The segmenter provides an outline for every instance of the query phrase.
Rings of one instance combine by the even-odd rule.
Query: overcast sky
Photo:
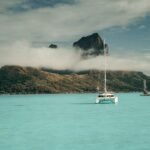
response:
[[[71,48],[72,43],[81,37],[92,33],[97,32],[106,40],[109,45],[111,55],[125,58],[125,56],[132,59],[132,56],[137,57],[140,64],[144,64],[145,68],[140,68],[138,69],[144,71],[149,72],[150,52],[150,1],[148,0],[0,0],[0,57],[4,59],[5,57],[5,62],[0,61],[0,65],[7,64],[7,53],[12,53],[11,49],[13,49],[13,53],[15,53],[14,49],[15,45],[17,50],[19,44],[20,50],[25,51],[29,51],[29,48],[36,46],[41,47],[41,45],[47,47],[51,43],[60,44],[64,46],[70,46]],[[28,43],[24,47],[23,43]]]

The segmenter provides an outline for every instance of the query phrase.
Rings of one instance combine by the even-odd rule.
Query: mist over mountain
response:
[[[104,43],[103,39],[100,37],[98,33],[93,33],[93,34],[82,38],[73,44],[73,48],[61,48],[55,44],[51,44],[48,49],[44,47],[40,48],[34,48],[27,43],[17,43],[14,45],[3,48],[3,56],[1,60],[0,59],[0,64],[3,64],[0,70],[0,94],[16,94],[23,93],[21,94],[38,93],[64,93],[87,92],[97,92],[97,86],[99,86],[100,90],[103,91],[104,67],[104,47],[109,54],[108,45]],[[121,57],[107,56],[107,76],[107,81],[108,89],[113,91],[120,92],[142,91],[143,85],[143,79],[147,80],[148,89],[150,86],[150,77],[145,75],[141,72],[137,71],[144,67],[143,66],[147,65],[147,60],[143,58],[143,62],[140,64],[137,56],[124,59]],[[30,67],[24,67],[26,66],[32,66]]]

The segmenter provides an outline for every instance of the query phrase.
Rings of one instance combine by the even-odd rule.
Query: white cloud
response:
[[[77,36],[85,35],[90,33],[96,31],[115,26],[125,26],[146,15],[150,10],[150,5],[149,0],[117,0],[79,0],[78,3],[71,5],[57,5],[52,8],[43,8],[29,11],[24,13],[13,14],[6,14],[0,15],[1,23],[0,31],[1,37],[8,41],[8,40],[23,39],[31,41],[34,40],[39,40],[62,41],[74,39]],[[8,2],[8,0],[5,1]]]
[[[107,56],[107,61],[106,65],[108,70],[121,70],[132,71],[136,71],[149,72],[150,75],[150,69],[149,71],[150,65],[149,63],[150,59],[150,58],[146,58],[146,56],[142,55],[143,56],[135,54],[137,55],[133,56],[126,55],[122,56]],[[79,69],[83,70],[88,69],[98,69],[103,70],[104,68],[104,60],[103,56],[98,56],[100,57],[92,58],[87,60],[83,60],[79,62],[75,69]]]
[[[45,48],[32,48],[28,42],[15,43],[19,40],[32,41],[66,41],[73,40],[77,39],[83,35],[86,35],[93,32],[102,30],[111,27],[120,26],[124,28],[129,24],[133,23],[146,15],[150,12],[150,5],[149,0],[82,0],[78,0],[76,4],[70,5],[57,5],[51,8],[43,8],[32,10],[22,13],[16,13],[12,14],[8,13],[1,13],[0,16],[1,23],[0,26],[0,44],[1,42],[0,51],[0,65],[12,64],[28,66],[46,66],[57,69],[67,69],[71,68],[76,69],[89,69],[98,68],[102,69],[103,63],[102,58],[100,57],[95,58],[87,60],[80,60],[80,53],[76,53],[73,49],[59,49],[57,50]],[[122,69],[131,70],[136,70],[149,72],[149,58],[142,55],[135,54],[138,58],[127,57],[123,57],[113,56],[109,58],[109,64],[112,64],[109,69],[118,70]],[[9,7],[18,3],[20,0],[7,0],[3,1],[0,1],[0,12],[4,12],[5,8]],[[11,46],[9,42],[13,43]]]
[[[47,48],[33,48],[28,42],[24,41],[20,42],[18,42],[12,45],[7,46],[2,48],[1,53],[0,66],[7,65],[17,65],[26,66],[43,67],[47,67],[55,69],[68,69],[79,70],[96,69],[103,70],[104,68],[104,58],[103,56],[99,56],[94,58],[87,59],[85,60],[81,59],[81,51],[78,51],[74,49],[64,48],[53,49]],[[129,55],[128,53],[121,56],[121,55],[108,56],[107,59],[107,69],[110,70],[121,70],[140,71],[145,72],[150,74],[150,69],[149,71],[150,65],[150,53],[147,53],[147,55],[143,54],[135,54]]]
[[[26,41],[20,41],[22,42],[17,42],[11,45],[7,46],[3,46],[1,49],[1,53],[0,66],[7,65],[18,65],[25,66],[44,67],[49,67],[55,69],[66,69],[73,68],[80,59],[81,53],[80,51],[77,51],[73,49],[68,49],[64,48],[56,49],[47,48],[43,47],[39,48],[33,48],[30,43],[29,43]]]

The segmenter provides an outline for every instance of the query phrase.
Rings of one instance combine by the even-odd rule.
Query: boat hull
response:
[[[114,104],[118,103],[118,97],[97,97],[96,100],[96,104],[103,103],[104,104],[113,103]]]

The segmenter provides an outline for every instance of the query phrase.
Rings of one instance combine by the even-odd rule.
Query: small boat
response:
[[[147,89],[146,80],[143,80],[143,94],[140,95],[143,96],[150,96],[150,94],[149,94]]]
[[[116,104],[118,101],[118,97],[116,96],[112,93],[107,91],[107,84],[106,86],[107,78],[106,63],[106,54],[105,41],[104,43],[104,56],[105,60],[104,67],[105,67],[104,72],[104,92],[100,93],[100,91],[98,95],[96,98],[96,104],[103,103],[112,103]]]

